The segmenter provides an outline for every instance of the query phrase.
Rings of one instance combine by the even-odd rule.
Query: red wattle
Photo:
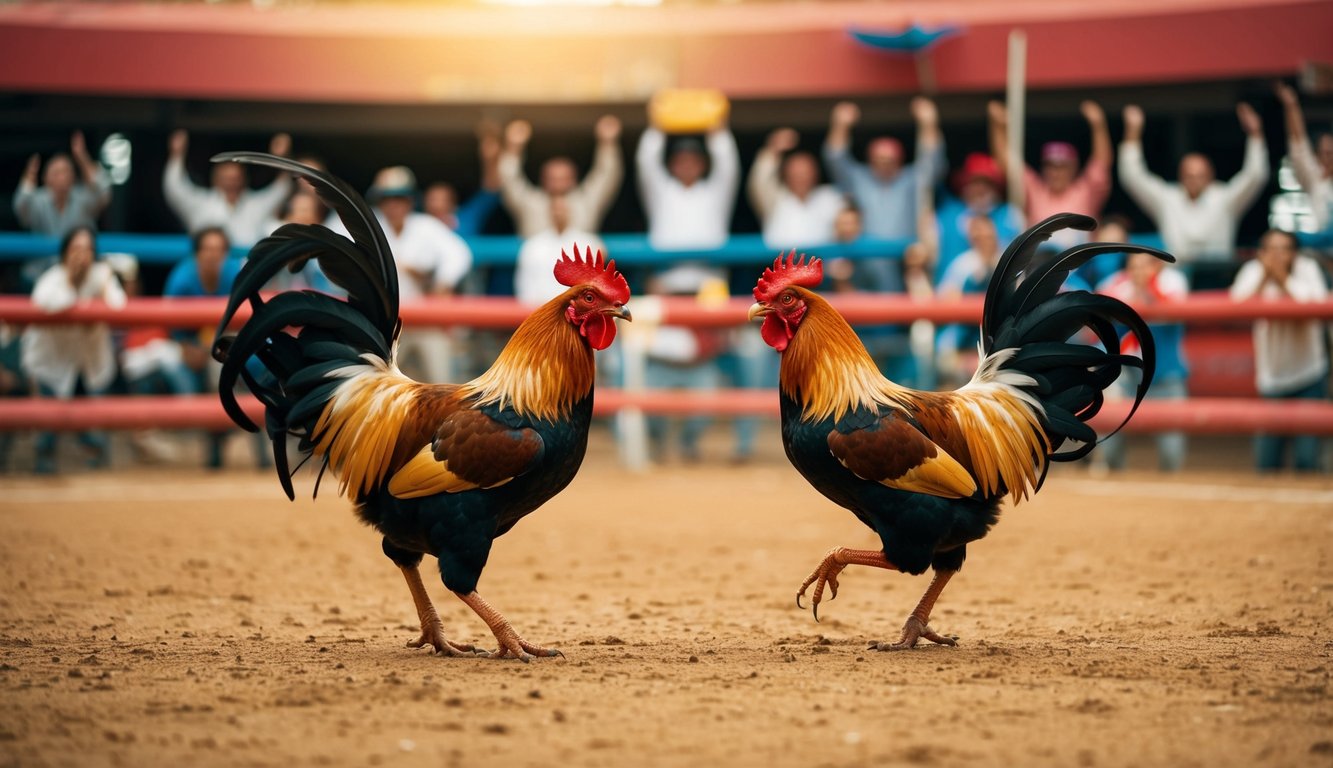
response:
[[[780,352],[785,350],[791,337],[791,333],[788,327],[776,313],[770,313],[765,317],[761,327],[761,336],[765,342],[775,349]]]
[[[604,350],[610,346],[616,336],[616,327],[613,319],[606,315],[598,313],[589,316],[580,324],[580,331],[594,350]]]

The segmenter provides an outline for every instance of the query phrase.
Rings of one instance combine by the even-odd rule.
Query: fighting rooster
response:
[[[476,591],[494,539],[571,483],[584,457],[593,403],[594,351],[608,348],[617,333],[614,318],[630,320],[628,283],[601,254],[565,255],[555,263],[555,277],[569,289],[533,312],[519,327],[490,370],[467,384],[425,384],[405,377],[394,364],[399,298],[395,265],[379,223],[358,194],[340,180],[286,159],[258,153],[227,153],[213,159],[272,166],[306,178],[343,221],[351,240],[320,226],[286,225],[256,245],[235,283],[212,354],[223,364],[218,388],[226,411],[239,426],[258,431],[237,402],[234,387],[242,379],[266,408],[265,427],[272,440],[277,473],[289,498],[294,498],[292,475],[309,458],[338,478],[340,492],[351,497],[361,518],[383,534],[383,552],[403,571],[419,616],[422,636],[408,646],[431,646],[440,654],[530,658],[559,653],[527,642]],[[490,654],[448,640],[417,569],[425,553],[437,557],[443,582],[488,625],[500,647]],[[330,280],[348,292],[346,301],[309,291],[288,291],[263,301],[258,291],[283,267],[297,272],[313,257]],[[237,309],[249,301],[253,314],[235,335],[223,335]],[[288,449],[301,457],[294,467]]]
[[[1086,455],[1096,443],[1097,433],[1085,422],[1100,410],[1104,391],[1126,366],[1142,368],[1143,377],[1130,412],[1131,417],[1152,381],[1155,357],[1152,335],[1139,315],[1118,300],[1081,291],[1058,293],[1068,273],[1097,254],[1125,251],[1124,244],[1090,243],[1051,256],[1037,249],[1056,229],[1092,230],[1096,222],[1085,216],[1065,214],[1049,218],[1017,238],[1003,254],[987,290],[981,325],[981,361],[971,382],[951,393],[913,391],[883,378],[855,332],[831,305],[811,290],[822,282],[821,261],[780,257],[757,283],[750,319],[762,317],[761,336],[781,354],[780,395],[783,443],[789,460],[819,492],[852,512],[880,536],[883,550],[832,549],[796,594],[799,607],[809,585],[815,618],[826,585],[836,598],[839,573],[852,564],[919,574],[932,567],[935,575],[896,643],[872,643],[877,651],[913,648],[921,638],[951,646],[955,641],[929,628],[929,616],[943,588],[964,562],[967,544],[983,537],[997,520],[1000,501],[1008,495],[1016,502],[1041,488],[1050,461],[1072,461]],[[1142,358],[1119,354],[1117,323],[1135,334],[1141,342]],[[1069,340],[1086,329],[1096,336],[1103,348]],[[1170,263],[1170,254],[1134,246]]]

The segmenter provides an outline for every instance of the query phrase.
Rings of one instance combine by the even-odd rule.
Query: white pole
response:
[[[1022,210],[1024,206],[1023,174],[1025,107],[1026,36],[1022,29],[1015,29],[1010,32],[1008,43],[1007,82],[1006,100],[1008,116],[1007,177],[1009,200],[1017,209]]]

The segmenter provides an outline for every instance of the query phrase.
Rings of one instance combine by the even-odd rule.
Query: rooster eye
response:
[[[794,301],[794,297],[790,294],[784,294],[781,299],[782,303],[789,305]]]
[[[583,294],[583,300],[587,303],[593,303],[595,299],[593,293],[589,291]]]

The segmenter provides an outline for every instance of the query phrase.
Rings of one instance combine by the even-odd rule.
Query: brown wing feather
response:
[[[947,452],[908,422],[890,412],[871,427],[842,432],[835,430],[828,435],[828,444],[831,452],[842,464],[859,477],[898,489],[951,498],[970,496],[976,491],[976,484],[967,470]]]
[[[396,497],[411,498],[445,492],[459,492],[472,489],[498,487],[527,471],[545,447],[539,434],[528,428],[517,429],[501,424],[482,412],[465,408],[461,408],[448,413],[440,423],[431,446],[425,447],[390,478],[389,492]]]

